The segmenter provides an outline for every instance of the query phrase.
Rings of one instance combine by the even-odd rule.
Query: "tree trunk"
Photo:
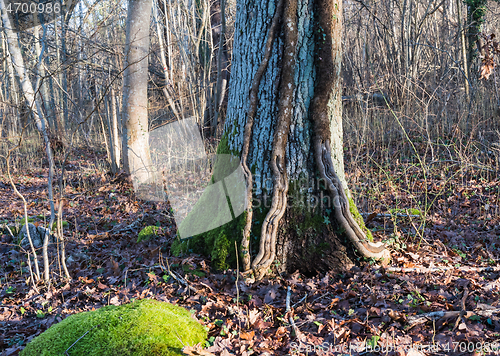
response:
[[[52,222],[55,215],[53,192],[53,187],[54,165],[53,153],[50,142],[48,132],[48,124],[42,112],[40,103],[36,96],[26,68],[19,43],[17,34],[14,33],[9,17],[7,13],[4,0],[0,0],[0,9],[3,10],[1,14],[10,55],[12,56],[12,64],[15,68],[17,72],[22,90],[28,107],[32,114],[38,130],[43,138],[49,165],[48,188],[48,193]],[[44,271],[44,278],[47,283],[49,279],[49,262],[47,250],[50,235],[46,233],[44,238],[43,249]],[[31,245],[32,250],[35,260],[35,264],[37,267],[36,253],[32,244]]]
[[[152,0],[129,0],[128,15],[126,34],[126,51],[127,59],[124,79],[122,119],[123,127],[123,160],[125,172],[130,173],[136,192],[140,185],[150,182],[152,178],[152,167],[149,149],[148,114],[148,98],[147,93],[148,73],[149,29]]]
[[[229,240],[243,227],[243,238],[241,247],[243,270],[253,272],[258,280],[274,267],[279,271],[343,270],[352,264],[345,238],[365,257],[388,258],[388,253],[382,245],[367,241],[367,232],[347,188],[343,166],[341,82],[341,29],[342,3],[331,0],[269,0],[254,2],[239,1],[237,14],[232,66],[232,79],[224,135],[217,153],[240,154],[247,183],[249,206],[245,215],[239,218],[239,222],[205,234],[206,247],[217,267],[227,266],[233,259],[234,251]],[[203,239],[195,235],[194,241],[183,243],[198,252]]]

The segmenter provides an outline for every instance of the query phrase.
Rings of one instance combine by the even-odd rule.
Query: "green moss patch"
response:
[[[64,355],[67,348],[69,355],[87,355],[114,356],[131,355],[136,356],[183,355],[182,350],[184,345],[192,345],[204,342],[207,336],[207,330],[193,318],[188,310],[165,302],[145,299],[121,306],[107,306],[91,312],[85,312],[69,316],[61,322],[54,325],[30,342],[20,355],[25,356],[56,356]]]
[[[154,226],[147,226],[141,230],[138,235],[137,242],[146,241],[147,241],[154,237],[158,234],[159,228],[160,227]]]
[[[394,208],[395,209],[390,209],[389,212],[394,215],[397,214],[403,214],[418,215],[422,215],[422,213],[420,210],[413,208],[408,209],[404,209]]]
[[[373,236],[371,232],[365,225],[363,217],[362,217],[357,208],[355,204],[353,199],[350,197],[348,197],[349,205],[349,209],[354,219],[365,233],[369,241],[373,242]]]
[[[20,224],[23,225],[27,224],[26,223],[26,218],[24,217],[20,220]],[[28,223],[32,223],[36,220],[34,218],[30,217],[28,217]]]

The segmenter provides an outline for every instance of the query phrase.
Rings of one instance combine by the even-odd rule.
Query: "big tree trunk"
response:
[[[123,161],[125,171],[130,174],[136,190],[143,184],[150,182],[152,178],[152,166],[149,148],[148,113],[148,98],[147,94],[148,72],[149,38],[149,29],[152,0],[129,0],[126,34],[126,46],[127,66],[124,73],[124,84],[122,117],[123,129]]]
[[[228,264],[220,261],[223,251],[228,262],[234,251],[229,240],[243,232],[241,247],[243,269],[259,279],[266,275],[271,268],[277,267],[278,271],[293,271],[298,268],[304,272],[319,270],[341,270],[352,265],[347,248],[352,245],[361,257],[389,258],[383,245],[370,243],[366,230],[347,188],[343,163],[341,85],[341,29],[342,3],[331,0],[268,0],[252,2],[239,1],[236,24],[232,66],[232,79],[224,135],[217,153],[240,154],[248,189],[247,198],[249,205],[246,213],[238,222],[187,243],[190,250],[199,251],[202,240],[209,241],[204,245],[218,268]]]

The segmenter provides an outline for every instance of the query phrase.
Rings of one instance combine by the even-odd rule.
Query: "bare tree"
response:
[[[123,127],[123,150],[124,168],[132,177],[134,185],[148,182],[152,179],[151,170],[152,166],[149,148],[148,105],[148,75],[149,37],[149,30],[152,0],[129,0],[126,34],[126,68],[124,73],[122,121]]]
[[[0,0],[0,8],[2,11],[2,18],[9,51],[12,58],[12,63],[18,75],[21,86],[27,105],[31,112],[36,123],[37,128],[41,135],[42,135],[49,164],[48,190],[51,215],[51,222],[54,221],[55,215],[53,192],[54,162],[52,149],[48,133],[48,124],[42,112],[40,103],[37,99],[27,72],[21,50],[18,43],[18,37],[14,32],[8,15],[6,9],[4,0]],[[49,281],[49,262],[47,248],[50,235],[46,232],[43,245],[44,277],[45,281]]]

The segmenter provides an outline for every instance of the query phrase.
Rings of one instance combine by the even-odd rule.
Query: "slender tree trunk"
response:
[[[229,62],[226,49],[226,10],[225,12],[226,4],[226,0],[220,0],[220,10],[218,14],[220,18],[220,27],[213,31],[215,33],[214,40],[218,39],[217,62],[217,77],[214,103],[215,111],[215,115],[212,124],[212,134],[216,133],[222,105],[225,99],[226,90],[228,79],[228,66]]]
[[[460,42],[460,45],[463,62],[464,78],[464,85],[466,96],[466,100],[469,101],[470,94],[469,92],[470,90],[468,81],[469,79],[469,69],[467,52],[466,47],[467,47],[466,43],[465,34],[466,30],[462,27],[462,23],[461,4],[459,0],[456,1],[457,7],[457,19]]]
[[[117,112],[116,93],[113,87],[110,92],[111,99],[108,102],[111,120],[110,128],[112,141],[112,155],[113,153],[112,162],[112,173],[117,173],[120,168],[120,163],[121,149],[118,128],[118,117]]]
[[[129,0],[128,17],[126,32],[126,54],[127,58],[124,78],[122,120],[123,125],[123,150],[125,171],[130,174],[136,190],[141,184],[145,184],[152,181],[152,166],[149,148],[148,115],[148,97],[147,93],[148,71],[149,37],[149,29],[152,0]]]
[[[32,113],[38,130],[42,136],[44,141],[47,156],[49,163],[48,191],[51,214],[51,221],[53,221],[55,214],[53,192],[54,160],[47,129],[47,122],[42,112],[40,104],[36,97],[25,66],[21,50],[18,43],[18,38],[12,29],[9,17],[5,10],[5,4],[4,0],[0,0],[0,9],[2,9],[2,18],[8,46],[12,59],[12,63],[17,72],[23,93],[28,107]],[[47,251],[49,237],[47,233],[44,238],[43,249],[44,271],[44,277],[45,281],[49,281],[49,263]],[[34,249],[33,252],[34,256],[36,256]]]
[[[63,70],[58,70],[59,83],[57,91],[58,93],[56,96],[57,100],[56,101],[58,107],[57,114],[55,118],[59,137],[65,137],[66,125],[66,113],[64,102],[66,95],[62,87],[63,79]],[[55,31],[56,59],[58,68],[61,68],[61,42],[57,26],[58,21],[56,20],[54,23]],[[55,77],[54,80],[58,80]]]
[[[14,136],[19,134],[19,130],[18,126],[21,122],[20,112],[19,107],[19,97],[17,80],[15,75],[14,68],[12,64],[12,58],[9,52],[7,41],[5,37],[3,30],[2,33],[2,40],[4,43],[5,52],[8,54],[6,62],[9,75],[8,88],[9,88],[8,93],[10,101],[13,105],[15,107],[10,109],[15,112],[15,116],[12,119],[11,129],[8,135]]]

